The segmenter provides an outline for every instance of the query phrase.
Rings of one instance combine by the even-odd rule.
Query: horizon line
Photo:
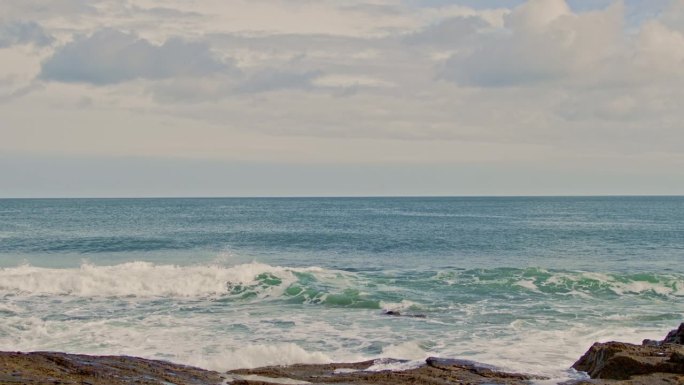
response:
[[[74,199],[104,200],[127,199],[358,199],[381,198],[581,198],[620,197],[684,197],[684,194],[547,194],[543,195],[525,194],[498,195],[494,194],[472,195],[474,194],[454,195],[374,195],[264,195],[244,196],[240,195],[214,196],[127,196],[89,196],[23,197],[0,197],[0,200],[51,200]]]

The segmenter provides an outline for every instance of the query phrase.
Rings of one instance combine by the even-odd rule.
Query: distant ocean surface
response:
[[[95,354],[125,354],[161,359],[219,370],[277,364],[353,361],[382,357],[403,358],[417,362],[428,356],[457,357],[490,363],[503,368],[564,378],[574,375],[567,369],[595,340],[618,340],[638,343],[645,338],[657,339],[684,320],[684,197],[495,197],[483,198],[92,199],[0,200],[0,350],[51,350]],[[389,310],[422,317],[396,317],[382,314]]]

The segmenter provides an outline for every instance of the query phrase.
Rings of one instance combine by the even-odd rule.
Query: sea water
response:
[[[463,358],[492,364],[505,369],[563,378],[574,375],[568,368],[595,341],[617,340],[638,343],[645,338],[658,339],[684,319],[684,197],[466,197],[456,198],[131,199],[0,200],[0,351],[50,350],[94,354],[125,354],[165,360],[219,370],[296,363],[320,363],[389,357],[410,360],[393,369],[410,368],[429,356]],[[386,311],[398,312],[405,316],[389,316]]]

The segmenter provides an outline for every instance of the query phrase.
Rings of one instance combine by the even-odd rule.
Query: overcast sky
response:
[[[684,0],[507,0],[4,0],[0,2],[0,197],[128,196],[482,195],[667,194],[684,194]]]

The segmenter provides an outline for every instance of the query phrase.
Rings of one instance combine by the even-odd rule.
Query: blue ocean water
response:
[[[48,199],[0,200],[0,350],[55,350],[84,353],[137,355],[220,369],[303,362],[347,361],[382,357],[405,358],[417,362],[431,355],[476,359],[510,369],[550,375],[559,378],[570,376],[569,367],[593,341],[614,339],[637,342],[644,338],[659,338],[684,318],[684,197],[476,197],[462,198]],[[391,317],[383,314],[386,309],[423,317]]]

